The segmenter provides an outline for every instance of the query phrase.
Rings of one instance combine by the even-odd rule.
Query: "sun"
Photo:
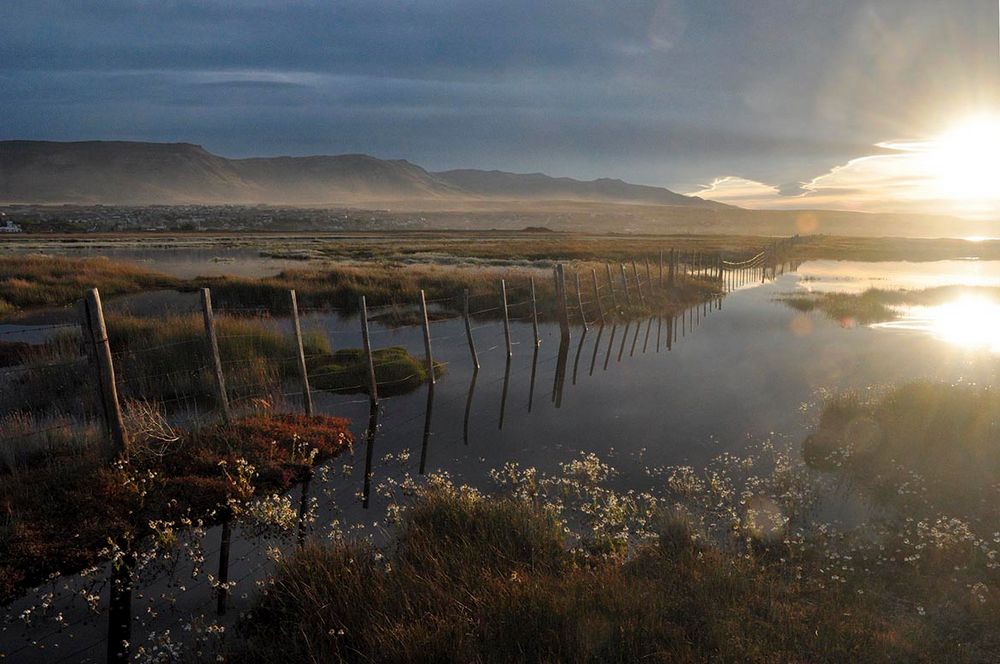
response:
[[[935,139],[928,141],[923,155],[941,196],[957,201],[974,202],[989,202],[1000,201],[1000,116],[984,115],[965,120]]]

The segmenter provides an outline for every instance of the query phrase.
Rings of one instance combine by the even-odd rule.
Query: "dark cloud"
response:
[[[480,166],[590,177],[606,175],[683,187],[727,173],[770,182],[799,182],[870,149],[870,144],[927,130],[965,105],[996,97],[996,6],[992,3],[943,3],[938,0],[827,1],[811,0],[641,0],[625,3],[590,0],[436,0],[329,0],[279,2],[247,0],[65,2],[61,0],[5,0],[0,21],[0,83],[5,97],[2,138],[190,140],[229,156],[357,151],[410,159],[433,168]]]

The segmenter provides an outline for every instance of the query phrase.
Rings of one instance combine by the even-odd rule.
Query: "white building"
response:
[[[22,232],[22,228],[11,220],[7,219],[7,220],[0,219],[0,233],[17,233]]]

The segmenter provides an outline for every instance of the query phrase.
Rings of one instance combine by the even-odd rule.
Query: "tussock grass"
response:
[[[367,358],[362,349],[339,349],[331,355],[327,354],[311,359],[308,363],[311,385],[316,389],[342,393],[369,392],[369,378]],[[428,380],[426,364],[423,360],[415,357],[402,347],[390,347],[374,350],[372,356],[379,393],[383,396],[407,393]],[[444,372],[444,365],[435,361],[435,376],[440,377]]]
[[[96,287],[106,296],[130,293],[161,288],[179,288],[182,284],[180,280],[150,271],[131,264],[100,258],[78,258],[50,255],[31,254],[27,255],[0,255],[0,316],[18,310],[32,307],[69,305],[80,298],[85,290]]]
[[[772,570],[697,543],[689,526],[677,519],[663,521],[659,543],[642,547],[631,559],[579,559],[567,549],[561,526],[548,512],[512,498],[488,498],[452,489],[427,492],[408,512],[385,559],[368,544],[342,541],[326,547],[312,545],[283,563],[241,629],[242,640],[234,645],[233,659],[250,662],[310,661],[385,662],[475,661],[480,662],[631,662],[635,661],[698,662],[850,661],[885,662],[914,657],[914,649],[865,598],[832,588],[820,597],[805,592],[795,581]]]
[[[967,514],[980,513],[978,506],[1000,481],[1000,394],[995,389],[973,386],[917,382],[893,389],[874,398],[864,399],[850,393],[831,399],[824,407],[816,431],[803,444],[803,457],[814,467],[839,470],[877,493],[882,499],[916,510],[928,496],[938,505]],[[919,487],[919,496],[912,492]]]

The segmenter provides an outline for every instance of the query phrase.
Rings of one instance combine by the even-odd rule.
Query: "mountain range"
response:
[[[664,188],[636,185],[613,179],[587,181],[551,177],[540,173],[524,174],[477,170],[431,172],[405,160],[385,160],[362,154],[296,157],[224,158],[193,144],[108,141],[60,142],[18,140],[0,142],[0,203],[140,205],[221,204],[341,205],[441,203],[451,201],[575,201],[601,203],[658,205],[713,209],[729,208],[722,204],[676,193]]]

